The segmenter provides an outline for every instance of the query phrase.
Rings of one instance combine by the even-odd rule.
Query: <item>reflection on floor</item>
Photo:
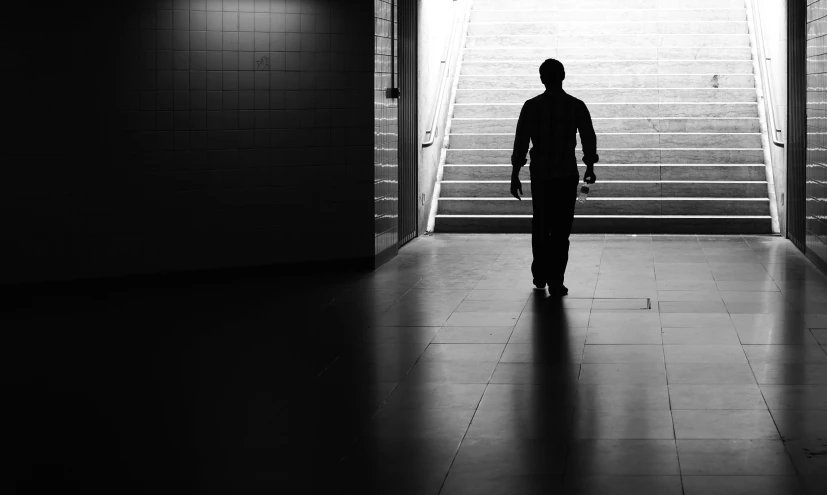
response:
[[[363,390],[366,419],[356,444],[342,462],[343,469],[371,481],[372,492],[453,495],[561,493],[584,494],[827,494],[827,280],[786,240],[776,237],[574,236],[566,282],[571,294],[560,300],[532,290],[530,271],[530,235],[442,235],[419,238],[402,249],[399,256],[370,276],[340,306],[353,316],[355,308],[372,311],[368,328],[352,341],[353,352],[340,358],[319,377],[321,383]]]
[[[560,300],[532,290],[529,235],[439,235],[418,238],[401,249],[399,256],[374,272],[275,275],[256,270],[232,277],[157,281],[115,290],[109,284],[83,292],[72,285],[39,293],[30,300],[12,294],[1,302],[16,308],[0,313],[3,330],[4,450],[15,454],[7,465],[32,493],[132,493],[256,494],[260,493],[469,494],[825,494],[827,484],[827,281],[788,241],[775,237],[574,236],[566,282],[571,294]]]

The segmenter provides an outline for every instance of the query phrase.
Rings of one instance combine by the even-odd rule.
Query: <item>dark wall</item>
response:
[[[333,0],[140,0],[104,3],[16,5],[2,18],[2,38],[11,56],[2,66],[7,112],[2,152],[5,238],[1,282],[7,283],[319,260],[368,258],[373,256],[373,19],[371,2],[341,2]]]

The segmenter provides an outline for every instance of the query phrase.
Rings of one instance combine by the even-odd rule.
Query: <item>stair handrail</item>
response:
[[[755,25],[758,54],[758,60],[762,78],[763,94],[765,109],[770,121],[768,127],[771,142],[776,146],[781,147],[785,146],[784,142],[777,139],[777,135],[782,132],[776,125],[774,101],[772,88],[771,69],[769,62],[772,59],[766,55],[764,38],[758,0],[750,0],[755,19],[753,24]]]
[[[431,146],[435,142],[438,130],[438,121],[441,113],[442,103],[445,94],[450,72],[449,68],[448,59],[453,51],[456,37],[457,26],[464,24],[467,13],[467,9],[462,9],[455,5],[454,21],[449,38],[441,63],[440,88],[433,109],[431,124],[425,134],[424,140],[422,144],[423,148]],[[453,2],[457,4],[456,0]]]

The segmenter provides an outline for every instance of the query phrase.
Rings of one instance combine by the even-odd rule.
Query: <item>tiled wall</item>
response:
[[[388,125],[385,149],[394,149],[393,108],[374,99],[371,92],[375,49],[370,1],[348,2],[333,0],[145,0],[130,2],[111,2],[104,8],[63,9],[78,17],[52,20],[69,31],[43,41],[44,50],[20,62],[20,74],[46,74],[53,67],[69,68],[51,76],[43,94],[26,89],[22,82],[6,97],[14,100],[10,122],[38,112],[40,145],[4,146],[5,163],[27,172],[4,197],[16,206],[15,224],[8,237],[13,240],[3,280],[9,282],[316,260],[370,258],[375,252],[370,243],[371,221],[372,185],[384,196],[384,186],[374,184],[372,106]],[[376,245],[389,242],[392,222],[378,222]],[[53,157],[43,157],[43,143],[69,142],[76,150],[52,145]],[[33,27],[23,23],[14,37],[25,40]],[[15,130],[8,138],[18,143],[32,131]],[[57,128],[53,120],[68,113],[67,125]],[[381,168],[389,182],[393,179],[393,167]],[[39,9],[39,20],[57,11]],[[390,151],[380,161],[393,165]]]
[[[807,83],[807,102],[806,106],[807,124],[806,184],[806,250],[811,257],[815,256],[823,262],[822,266],[827,266],[827,0],[820,0],[815,2],[808,2],[807,13],[807,61],[806,65]]]
[[[394,254],[398,239],[398,116],[398,100],[386,97],[386,89],[392,87],[392,69],[395,83],[398,65],[398,46],[391,47],[398,40],[396,17],[396,4],[388,0],[374,0],[375,21],[374,40],[374,164],[374,210],[375,222],[374,253],[378,256],[385,258]]]

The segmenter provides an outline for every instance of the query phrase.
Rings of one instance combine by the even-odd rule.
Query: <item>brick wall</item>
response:
[[[6,46],[24,46],[3,69],[3,90],[12,103],[7,117],[13,128],[5,133],[3,196],[8,217],[2,282],[74,278],[316,260],[368,258],[374,254],[370,233],[373,229],[373,26],[372,3],[328,0],[145,0],[52,7],[17,6],[4,22]]]

